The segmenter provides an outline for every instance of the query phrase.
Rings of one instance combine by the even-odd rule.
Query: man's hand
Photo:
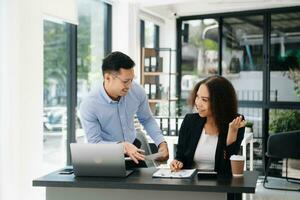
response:
[[[176,160],[173,160],[170,164],[170,166],[171,172],[178,171],[182,169],[183,167],[183,163],[175,159]]]
[[[169,154],[168,147],[166,142],[163,142],[159,144],[158,149],[159,147],[158,151],[161,155],[160,157],[155,160],[161,162],[168,160],[169,158]]]
[[[240,128],[244,127],[246,125],[246,121],[244,120],[242,120],[242,116],[238,116],[240,117],[236,117],[233,121],[229,123],[229,126],[227,138],[227,145],[229,145],[236,141],[238,130]]]
[[[125,141],[126,142],[122,142],[124,145],[124,153],[128,156],[137,164],[139,163],[138,160],[145,160],[144,150],[140,149],[137,148],[137,147],[130,143]]]

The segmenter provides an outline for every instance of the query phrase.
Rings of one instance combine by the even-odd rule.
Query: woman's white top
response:
[[[218,135],[209,135],[205,133],[205,129],[203,129],[202,133],[197,146],[194,156],[194,161],[195,165],[194,167],[201,170],[214,170],[215,161],[215,157],[216,149],[218,141]]]

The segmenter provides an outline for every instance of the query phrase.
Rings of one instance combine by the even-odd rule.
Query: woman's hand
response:
[[[237,116],[239,117],[236,117],[233,121],[229,123],[229,126],[227,138],[227,145],[229,145],[236,141],[238,130],[240,128],[244,127],[246,125],[246,121],[242,119],[242,116]]]
[[[183,163],[175,159],[176,160],[173,160],[170,164],[170,168],[172,172],[177,171],[178,171],[183,168]]]

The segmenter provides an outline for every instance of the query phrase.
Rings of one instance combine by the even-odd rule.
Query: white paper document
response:
[[[185,169],[175,172],[171,172],[171,170],[169,169],[164,169],[162,168],[155,172],[152,177],[157,178],[191,178],[195,175],[196,169]]]

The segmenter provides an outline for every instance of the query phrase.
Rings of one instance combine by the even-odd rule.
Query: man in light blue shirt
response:
[[[138,160],[144,160],[143,151],[132,144],[136,142],[136,132],[134,124],[134,119],[135,115],[158,147],[158,149],[162,156],[158,160],[163,161],[168,160],[168,148],[161,131],[151,113],[145,91],[139,84],[133,82],[134,74],[134,61],[126,55],[120,52],[114,52],[103,59],[102,70],[105,81],[95,90],[91,91],[87,97],[83,101],[80,106],[81,121],[89,143],[118,143],[122,142],[124,145],[124,153],[130,157],[131,157],[134,162],[138,163]]]

